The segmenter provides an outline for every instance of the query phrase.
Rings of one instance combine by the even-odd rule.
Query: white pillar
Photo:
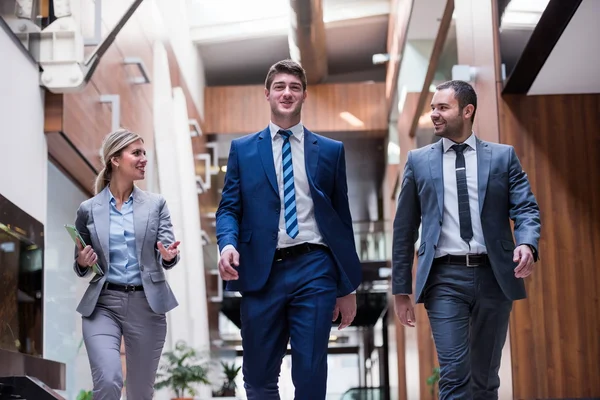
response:
[[[179,86],[173,89],[173,101],[174,133],[172,142],[176,148],[178,172],[171,179],[179,179],[179,194],[182,212],[185,217],[182,226],[183,230],[182,253],[186,273],[188,293],[188,315],[190,329],[190,345],[208,357],[210,350],[210,345],[205,277],[204,272],[201,226],[197,189],[195,175],[195,165],[191,139],[185,94]],[[209,386],[201,386],[199,392],[199,398],[204,399],[211,398],[211,391]]]
[[[158,177],[161,193],[167,201],[171,216],[176,240],[181,240],[182,249],[194,243],[186,243],[184,236],[184,215],[181,205],[181,190],[180,186],[177,148],[174,141],[175,137],[173,118],[173,103],[171,82],[167,54],[162,42],[156,41],[154,45],[154,78],[153,82],[154,100],[154,108],[153,112],[156,156],[158,167]],[[165,349],[171,349],[178,340],[185,340],[189,345],[191,341],[190,332],[192,331],[189,316],[188,304],[190,304],[187,289],[187,265],[186,254],[182,252],[181,257],[181,262],[167,273],[168,281],[180,305],[167,314],[168,322],[168,334]]]

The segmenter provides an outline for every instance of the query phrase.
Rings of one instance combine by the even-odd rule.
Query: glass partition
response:
[[[35,356],[43,356],[43,269],[44,265],[43,254],[44,244],[42,224],[27,214],[7,199],[0,195],[0,348],[16,351]]]
[[[357,221],[353,223],[356,248],[360,261],[382,261],[387,259],[386,246],[386,235],[390,235],[392,233],[386,231],[386,221]]]

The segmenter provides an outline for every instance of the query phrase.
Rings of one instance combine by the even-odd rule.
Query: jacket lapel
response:
[[[134,186],[133,195],[133,213],[135,237],[137,259],[141,261],[141,255],[148,224],[149,204],[146,193]]]
[[[319,157],[319,146],[317,138],[314,134],[305,128],[304,129],[304,140],[305,160],[305,164],[307,175],[310,179],[309,181],[313,182],[313,186],[315,180]]]
[[[477,153],[478,175],[478,188],[479,210],[480,214],[482,212],[488,185],[490,167],[491,165],[491,149],[488,144],[478,139],[477,140]]]
[[[258,137],[258,149],[263,167],[266,175],[271,186],[279,197],[279,192],[277,184],[276,174],[274,164],[272,141],[269,128],[268,127],[260,133]]]
[[[431,177],[434,185],[437,196],[437,200],[439,208],[440,216],[443,216],[444,198],[443,171],[443,151],[442,140],[440,140],[432,145],[429,152],[429,161]]]
[[[102,252],[102,255],[107,271],[109,267],[109,227],[110,221],[109,206],[109,198],[108,187],[107,187],[96,196],[92,207],[93,225],[97,239],[100,244]]]

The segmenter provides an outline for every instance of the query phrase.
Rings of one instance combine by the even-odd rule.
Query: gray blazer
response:
[[[133,195],[133,212],[136,248],[144,291],[151,309],[158,314],[163,314],[176,307],[178,303],[166,279],[163,268],[168,269],[176,265],[179,260],[179,256],[168,263],[164,262],[156,244],[159,240],[166,247],[175,241],[169,211],[165,200],[161,195],[145,192],[134,186]],[[103,276],[95,274],[76,310],[85,317],[90,316],[94,310],[102,288],[107,278],[110,266],[109,259],[109,233],[110,213],[109,209],[110,195],[107,187],[102,192],[82,203],[77,211],[77,215],[75,225],[86,244],[91,245],[98,256],[98,263],[104,272]],[[91,268],[80,269],[75,260],[73,267],[78,276],[84,277],[91,273]],[[75,247],[75,258],[78,252]]]
[[[513,300],[525,298],[526,294],[523,280],[514,276],[513,252],[515,248],[510,220],[514,221],[514,234],[517,245],[527,244],[533,247],[536,261],[541,225],[539,209],[526,175],[512,146],[486,142],[477,139],[478,191],[480,215],[485,243],[495,277],[507,298]],[[443,146],[441,140],[434,144],[409,152],[406,164],[394,223],[392,261],[392,294],[412,294],[412,268],[414,256],[414,244],[418,237],[418,227],[422,224],[421,243],[417,252],[418,262],[416,277],[416,302],[423,302],[422,293],[431,268],[441,231],[444,201],[443,164]]]

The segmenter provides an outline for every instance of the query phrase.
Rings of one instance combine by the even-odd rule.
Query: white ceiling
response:
[[[409,27],[407,37],[408,40],[435,40],[444,11],[447,0],[419,0],[414,2],[409,23]]]
[[[600,17],[600,0],[583,0],[581,4],[549,56],[536,78],[528,93],[529,95],[591,93],[600,93],[600,47],[597,42],[600,37],[600,25],[597,21]]]
[[[290,29],[289,0],[194,0],[191,5],[191,36],[202,56],[208,85],[234,85],[262,83],[270,65],[289,56],[288,33]],[[390,0],[323,0],[329,75],[326,82],[361,80],[385,80],[385,65],[373,66],[372,54],[385,53],[390,7]]]

